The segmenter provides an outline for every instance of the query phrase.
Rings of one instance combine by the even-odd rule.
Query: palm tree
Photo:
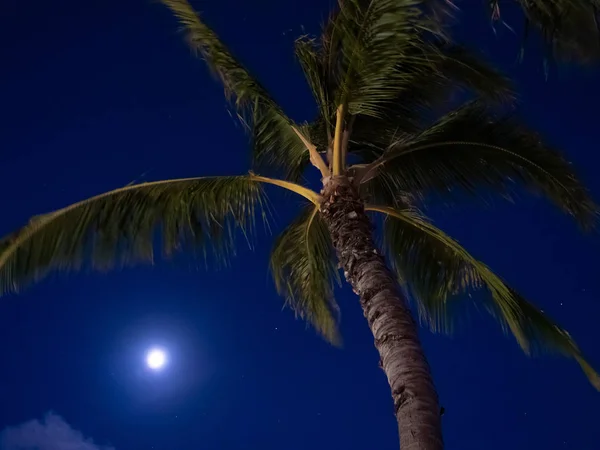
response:
[[[575,359],[598,390],[600,379],[585,360],[571,337],[450,237],[432,224],[417,208],[435,197],[481,197],[494,190],[506,197],[519,186],[542,193],[585,228],[593,227],[597,217],[596,207],[566,161],[510,115],[493,112],[512,97],[509,81],[468,52],[446,40],[441,29],[426,15],[417,0],[346,0],[327,22],[320,38],[302,37],[296,41],[295,52],[316,100],[317,119],[303,125],[292,121],[258,81],[237,61],[186,0],[161,0],[182,23],[190,46],[202,57],[225,88],[225,94],[252,137],[252,171],[245,175],[165,180],[129,185],[31,219],[27,225],[0,242],[0,294],[12,292],[54,270],[77,269],[88,263],[97,269],[154,259],[155,245],[160,239],[164,256],[183,248],[198,250],[207,257],[229,258],[240,232],[251,239],[258,219],[269,217],[262,185],[274,185],[304,197],[306,205],[297,218],[277,237],[271,254],[271,267],[277,289],[290,307],[332,343],[339,342],[334,286],[341,266],[345,279],[357,294],[380,355],[380,365],[388,378],[399,428],[401,449],[443,449],[438,398],[407,301],[413,299],[420,318],[437,330],[451,330],[451,315],[467,292],[482,290],[488,295],[477,303],[497,318],[525,351],[554,350]],[[303,175],[312,166],[319,171],[321,182],[317,191],[302,183]],[[473,99],[446,113],[439,112],[459,91]],[[382,219],[383,245],[377,246],[373,231],[378,217]]]

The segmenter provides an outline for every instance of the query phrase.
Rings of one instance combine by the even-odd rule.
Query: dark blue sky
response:
[[[262,236],[254,252],[243,249],[231,268],[216,272],[196,271],[185,257],[150,268],[52,278],[20,294],[0,299],[0,429],[40,417],[51,409],[95,441],[112,445],[118,450],[237,449],[396,449],[396,429],[388,387],[356,298],[346,287],[339,294],[345,343],[343,350],[331,348],[283,307],[274,290],[267,267],[270,236]],[[0,11],[0,189],[3,194],[1,235],[21,225],[30,217],[111,188],[121,187],[147,172],[143,180],[215,174],[243,173],[248,168],[247,138],[227,113],[220,88],[183,43],[175,22],[162,6],[143,0],[64,1],[56,2],[4,0]],[[453,338],[421,333],[446,413],[443,420],[447,450],[564,450],[597,450],[600,446],[600,399],[574,362],[554,357],[527,359],[489,318],[474,316]],[[430,210],[438,224],[571,331],[596,367],[600,369],[598,280],[600,241],[597,236],[581,236],[573,223],[543,201],[525,196],[516,206],[499,202],[487,210],[467,203],[453,210]],[[494,61],[517,79],[526,120],[567,153],[598,200],[600,181],[593,176],[600,161],[597,146],[598,72],[577,70],[555,70],[546,82],[538,53],[531,49],[524,64],[516,64],[517,40],[500,27],[501,40],[496,39],[480,10],[470,10],[458,32],[461,39],[493,56]],[[305,30],[315,31],[326,15],[327,2],[318,0],[257,1],[224,0],[200,3],[206,20],[271,90],[295,119],[309,119],[313,113],[312,101],[292,53],[292,40]],[[144,351],[153,344],[164,345],[171,352],[169,368],[158,375],[144,369]],[[280,229],[295,211],[295,203],[273,191],[272,200],[280,210],[275,228]]]

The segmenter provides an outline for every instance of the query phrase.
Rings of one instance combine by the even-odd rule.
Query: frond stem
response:
[[[304,187],[295,183],[283,180],[261,176],[250,173],[250,178],[257,181],[278,186],[293,192],[305,198],[315,205],[319,205],[321,201],[321,196],[315,192],[310,189]]]
[[[345,102],[338,106],[336,117],[336,124],[334,136],[333,155],[333,175],[337,176],[341,175],[344,169],[345,162],[344,159],[343,140],[344,124],[344,118],[346,111],[346,105]]]
[[[313,165],[319,170],[323,179],[331,174],[327,165],[319,154],[317,150],[315,145],[310,142],[295,126],[291,126],[293,130],[308,149],[310,156],[310,160]]]
[[[308,255],[312,254],[311,253],[311,251],[309,243],[309,237],[308,237],[311,227],[316,216],[319,211],[320,207],[320,205],[315,205],[314,209],[313,210],[307,223],[306,229],[305,232],[305,240],[307,252]]]

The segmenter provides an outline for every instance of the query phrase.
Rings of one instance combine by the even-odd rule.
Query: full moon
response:
[[[148,367],[154,370],[161,369],[165,365],[166,361],[166,355],[164,351],[159,349],[151,349],[147,354],[146,360]]]

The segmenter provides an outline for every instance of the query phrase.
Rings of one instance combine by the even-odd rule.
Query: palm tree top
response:
[[[440,24],[415,0],[344,0],[331,16],[319,37],[300,36],[294,49],[315,100],[315,116],[304,123],[294,123],[260,82],[229,51],[186,0],[161,0],[176,16],[192,49],[203,59],[225,88],[225,93],[251,137],[252,173],[235,176],[167,180],[127,186],[32,219],[28,225],[0,242],[0,295],[12,292],[54,270],[78,269],[86,264],[101,268],[153,260],[158,239],[166,256],[180,249],[192,249],[207,258],[223,261],[233,254],[238,237],[251,241],[258,220],[269,220],[269,208],[262,185],[276,185],[300,195],[308,202],[298,217],[276,238],[271,257],[271,267],[277,289],[296,314],[308,320],[329,341],[338,342],[338,308],[333,289],[339,275],[336,258],[321,212],[325,194],[303,185],[303,176],[311,166],[319,172],[323,186],[342,177],[353,185],[367,211],[384,216],[384,251],[414,301],[422,319],[437,330],[450,331],[452,306],[472,290],[486,290],[489,300],[484,306],[513,334],[524,351],[554,350],[576,359],[598,390],[600,381],[569,335],[447,235],[438,229],[418,210],[435,197],[458,199],[483,197],[494,192],[508,198],[517,187],[543,194],[586,229],[595,227],[598,209],[566,160],[518,121],[510,107],[514,95],[509,80],[466,49],[451,43]],[[456,103],[457,93],[472,100],[446,111]]]

